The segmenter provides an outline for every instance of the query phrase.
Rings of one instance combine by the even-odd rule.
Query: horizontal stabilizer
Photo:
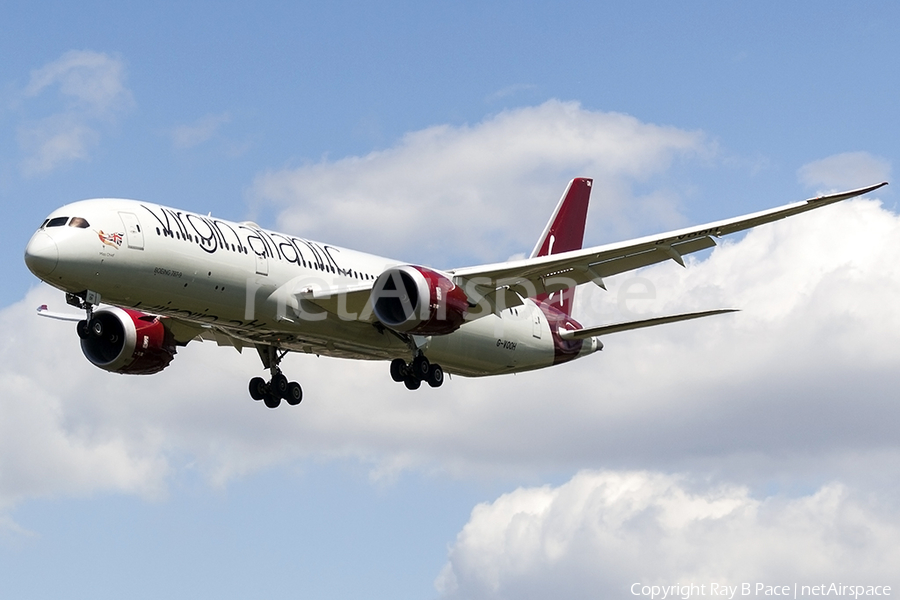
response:
[[[630,330],[677,322],[726,313],[737,312],[738,309],[719,309],[707,311],[681,314],[628,322],[595,327],[575,330],[559,330],[559,337],[565,340],[583,339]]]

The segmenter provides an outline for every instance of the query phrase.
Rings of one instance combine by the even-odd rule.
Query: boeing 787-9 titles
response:
[[[585,328],[570,315],[575,288],[585,283],[604,287],[608,277],[670,259],[684,266],[683,255],[714,247],[716,238],[871,192],[887,183],[812,199],[740,217],[618,243],[581,249],[592,179],[575,178],[569,184],[529,258],[444,271],[398,261],[264,229],[251,222],[233,222],[145,202],[120,199],[91,199],[68,204],[50,213],[24,250],[27,267],[39,278],[64,292],[68,303],[84,311],[84,317],[38,309],[45,316],[76,321],[83,353],[93,365],[114,373],[151,374],[165,369],[178,349],[193,340],[213,340],[219,345],[256,349],[270,378],[253,377],[249,386],[250,396],[275,409],[283,399],[294,405],[302,400],[302,388],[282,374],[279,364],[289,351],[345,358],[390,361],[391,378],[411,389],[442,384],[446,373],[475,377],[540,369],[585,356],[603,348],[600,337],[610,333],[730,312],[720,309]]]

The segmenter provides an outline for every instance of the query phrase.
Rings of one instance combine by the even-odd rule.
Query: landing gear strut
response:
[[[249,384],[249,391],[251,398],[258,401],[263,400],[266,406],[273,409],[278,407],[283,399],[290,405],[296,405],[300,403],[303,395],[301,386],[296,382],[288,381],[287,377],[281,372],[279,364],[288,351],[279,351],[273,345],[257,346],[258,352],[265,368],[270,369],[271,377],[269,383],[260,377],[254,377]]]
[[[408,363],[400,358],[394,359],[389,366],[392,379],[396,382],[403,382],[408,389],[413,390],[418,389],[423,381],[427,382],[431,387],[436,388],[442,385],[444,378],[444,373],[442,367],[435,363],[430,363],[424,355],[420,353],[415,356],[412,362]]]
[[[82,339],[86,339],[93,335],[101,338],[104,334],[102,322],[93,320],[93,309],[100,301],[100,294],[87,290],[78,294],[66,293],[66,302],[70,305],[85,311],[86,315],[85,319],[77,323],[76,329],[78,336]]]

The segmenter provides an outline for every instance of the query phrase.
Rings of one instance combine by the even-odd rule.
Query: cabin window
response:
[[[68,220],[68,217],[58,217],[51,219],[47,222],[46,227],[57,227],[65,225]]]
[[[87,220],[83,218],[79,217],[73,217],[69,223],[69,227],[84,228],[88,228],[89,224]]]

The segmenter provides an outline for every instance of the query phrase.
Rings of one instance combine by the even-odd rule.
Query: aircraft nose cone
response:
[[[44,231],[37,231],[29,242],[25,251],[25,262],[27,266],[34,274],[40,278],[50,275],[57,266],[59,257],[58,249],[56,244],[52,238]]]

